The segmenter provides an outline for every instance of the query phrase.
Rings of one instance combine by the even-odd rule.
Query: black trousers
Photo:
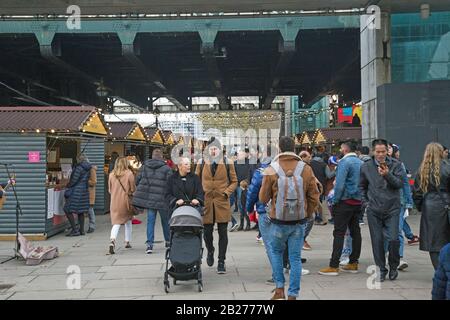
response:
[[[367,216],[369,227],[372,244],[373,253],[376,266],[380,268],[380,272],[387,273],[384,243],[385,239],[387,240],[389,245],[388,249],[389,253],[388,261],[390,269],[397,269],[400,261],[399,246],[400,248],[399,233],[399,218],[400,210],[397,208],[389,212],[380,213],[372,211],[370,208],[367,208]]]
[[[226,258],[226,254],[228,242],[228,223],[217,223],[218,227],[219,239],[219,249],[218,262],[224,262]],[[213,241],[213,236],[214,224],[204,224],[204,238],[206,249],[210,252],[214,250]]]
[[[329,266],[333,268],[339,268],[339,260],[341,256],[343,248],[345,235],[348,227],[352,238],[352,252],[349,258],[350,259],[349,263],[358,263],[361,251],[362,240],[359,222],[361,211],[361,206],[357,205],[349,205],[341,201],[333,207],[334,218],[333,245],[333,250]]]

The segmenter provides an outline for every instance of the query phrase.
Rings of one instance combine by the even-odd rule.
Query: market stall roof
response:
[[[117,140],[131,140],[141,142],[146,142],[148,139],[147,134],[138,122],[111,122],[109,124],[111,129],[111,133],[110,138]]]
[[[342,142],[352,140],[358,141],[362,139],[362,134],[361,127],[343,127],[341,128],[324,128],[318,129],[314,131],[305,131],[302,133],[296,135],[296,144],[299,145],[310,144],[333,143]]]
[[[165,143],[169,145],[174,145],[175,143],[175,139],[173,134],[171,130],[162,130],[163,134]]]
[[[108,129],[102,117],[98,112],[96,108],[91,106],[31,106],[17,107],[0,107],[0,132],[28,132],[32,131],[37,132],[66,133],[87,133],[104,135],[108,134]]]
[[[320,129],[327,142],[338,142],[343,141],[354,140],[358,141],[362,139],[362,131],[361,127],[345,127],[343,128],[326,128]]]
[[[144,130],[148,138],[148,141],[152,144],[164,145],[164,138],[163,134],[160,129],[153,127],[145,127]]]

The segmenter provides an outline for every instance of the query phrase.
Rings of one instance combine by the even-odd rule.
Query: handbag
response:
[[[132,205],[132,201],[133,197],[132,193],[126,191],[125,187],[123,185],[120,180],[117,176],[115,176],[122,188],[125,193],[127,194],[128,198],[127,206],[128,208],[128,212],[133,215],[137,215],[141,213],[142,213],[141,210],[138,209]]]

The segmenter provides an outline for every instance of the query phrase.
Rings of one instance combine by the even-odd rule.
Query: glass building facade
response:
[[[450,80],[450,12],[432,12],[428,19],[422,19],[419,13],[401,14],[393,14],[391,18],[392,58],[392,83],[411,83],[426,82],[434,80]]]

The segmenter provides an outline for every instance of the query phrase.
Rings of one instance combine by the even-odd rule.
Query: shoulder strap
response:
[[[129,193],[127,192],[119,178],[115,175],[114,175],[116,179],[117,179],[123,190],[127,195]]]
[[[230,163],[229,165],[228,160],[225,155],[223,158],[223,161],[226,167],[228,182],[229,183],[231,182],[230,169]]]
[[[305,166],[305,163],[302,161],[298,161],[298,163],[296,167],[294,172],[294,176],[296,176],[301,175]]]
[[[279,176],[283,176],[283,177],[285,176],[285,172],[284,171],[281,167],[279,163],[280,162],[272,162],[270,165],[275,171]]]

